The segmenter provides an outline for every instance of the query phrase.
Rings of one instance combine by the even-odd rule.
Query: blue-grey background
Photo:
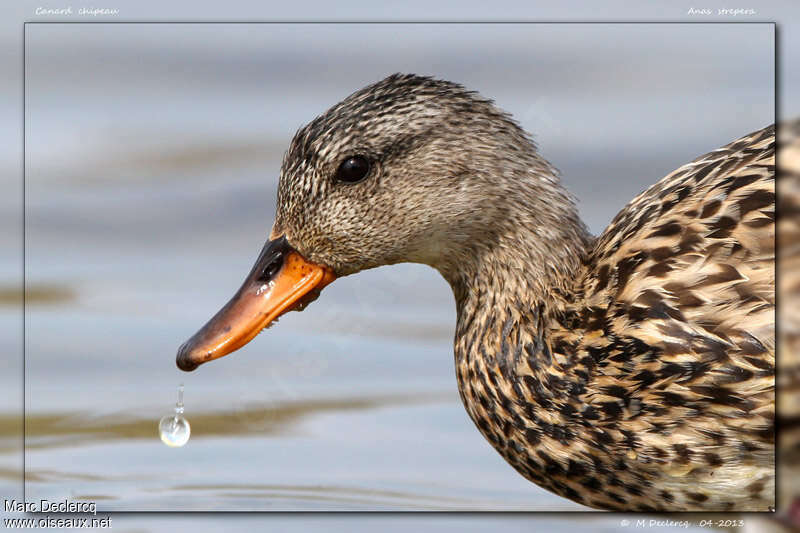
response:
[[[223,302],[237,286],[257,251],[272,219],[277,158],[296,127],[362,84],[325,65],[308,61],[305,66],[314,76],[284,80],[276,76],[279,105],[269,108],[270,88],[258,70],[264,63],[261,35],[254,38],[254,49],[242,45],[243,38],[221,37],[234,51],[206,36],[140,43],[126,56],[119,49],[121,38],[97,45],[97,32],[74,32],[80,35],[69,44],[59,37],[50,42],[50,86],[40,89],[39,105],[49,105],[50,123],[40,110],[40,155],[34,160],[34,130],[29,130],[29,179],[36,171],[41,179],[38,197],[29,180],[29,214],[38,201],[41,247],[37,260],[35,218],[29,218],[29,282],[50,288],[54,283],[67,288],[49,305],[29,306],[29,318],[39,320],[51,340],[41,339],[39,347],[46,354],[55,344],[63,357],[39,368],[48,381],[38,389],[29,375],[29,412],[60,412],[59,407],[81,410],[56,430],[48,429],[41,448],[28,450],[58,468],[38,478],[39,486],[80,496],[80,468],[64,473],[65,458],[83,452],[102,471],[115,452],[125,455],[121,475],[84,484],[85,488],[103,487],[127,502],[136,502],[126,485],[141,483],[140,477],[130,484],[130,470],[136,469],[129,451],[149,447],[160,455],[162,445],[146,441],[134,441],[130,450],[120,442],[70,435],[73,427],[96,428],[118,423],[118,434],[141,429],[128,418],[146,421],[169,411],[180,376],[171,368],[175,341],[168,329],[182,329],[178,343]],[[472,476],[479,486],[467,501],[490,503],[494,481],[483,481],[483,469],[506,474],[496,486],[523,490],[526,498],[499,498],[504,503],[524,503],[529,508],[559,509],[535,498],[550,498],[507,468],[472,427],[457,402],[450,355],[452,304],[445,283],[420,267],[400,267],[339,281],[304,313],[290,316],[244,351],[208,367],[208,375],[187,377],[187,413],[192,421],[204,410],[234,413],[249,429],[225,439],[235,452],[194,459],[195,475],[227,455],[246,463],[242,449],[251,448],[258,465],[290,470],[281,456],[270,465],[270,441],[284,438],[270,426],[282,406],[318,395],[320,399],[369,398],[371,392],[391,393],[399,389],[401,402],[376,409],[353,408],[350,413],[368,419],[330,430],[342,437],[343,449],[354,456],[345,468],[364,460],[346,440],[379,434],[369,422],[395,430],[409,439],[403,446],[409,455],[436,446],[436,438],[431,438],[431,427],[441,440],[449,434],[458,440],[443,453],[448,459],[472,440],[475,452],[491,462],[470,464],[477,470],[430,476],[460,486]],[[755,103],[733,95],[759,94],[756,85],[771,82],[771,75],[747,74],[749,66],[758,66],[755,72],[764,72],[765,65],[749,40],[737,48],[738,36],[728,41],[716,35],[691,44],[685,35],[672,42],[651,27],[629,47],[621,32],[609,31],[604,42],[591,40],[581,52],[577,35],[566,42],[551,39],[529,40],[528,65],[547,67],[545,72],[521,72],[513,57],[495,52],[490,60],[465,58],[471,65],[427,72],[458,80],[496,99],[534,133],[548,159],[562,169],[565,181],[581,199],[581,212],[597,232],[634,193],[690,158],[762,125],[770,118],[760,119]],[[364,337],[354,324],[370,329],[376,338],[396,336],[388,342],[400,351],[410,337],[422,340],[400,354],[403,363],[373,361],[365,371],[366,358],[348,363],[353,347],[342,347],[339,337]],[[287,424],[294,431],[308,429],[332,457],[343,458],[324,431],[325,417],[342,420],[335,401],[332,410],[309,408],[299,423]],[[331,336],[310,339],[313,348],[328,342],[322,355],[300,347],[302,365],[290,361],[291,333],[312,325],[316,332],[335,324]],[[166,474],[154,463],[150,478],[156,490],[178,485],[175,473],[181,466],[173,454]],[[402,312],[403,295],[423,286],[429,303],[424,314]],[[387,323],[381,327],[352,321],[342,313],[353,293],[360,296],[361,314]],[[210,486],[207,499],[220,503],[250,501],[261,507],[276,494],[234,494],[216,498]],[[153,278],[151,268],[170,264],[177,271],[182,264],[191,265],[171,278],[193,287],[180,289],[167,276]],[[365,471],[374,477],[402,469],[396,455],[375,453],[388,459],[383,471],[369,464]],[[16,184],[10,183],[4,213],[9,228],[18,224],[14,207]],[[119,330],[134,329],[133,314],[153,326],[145,336],[119,337]],[[78,327],[89,321],[97,323],[90,345],[76,348]],[[363,78],[364,84],[401,67],[389,68],[380,58],[370,65],[362,48],[359,62],[383,71]],[[13,484],[15,457],[11,440],[1,457],[9,484]],[[14,256],[2,259],[8,287],[13,288],[20,269]],[[409,501],[414,506],[422,498],[448,508],[452,502],[440,498],[445,492],[414,493]],[[361,494],[354,503],[398,506],[397,494],[377,502]],[[4,148],[6,168],[16,169],[13,137]],[[86,80],[92,62],[105,65],[105,76]],[[166,203],[176,216],[168,225],[157,217]],[[683,78],[658,73],[672,72],[670,63],[684,62]],[[14,371],[6,374],[7,391],[20,390]],[[248,462],[248,475],[269,485],[272,472],[261,477]],[[171,231],[183,231],[181,253],[172,244]],[[141,256],[142,249],[168,249],[156,259]],[[194,201],[202,215],[193,219],[184,210]],[[13,426],[12,407],[18,404],[12,395],[5,424]],[[125,196],[142,216],[122,210]],[[292,56],[284,48],[275,53],[290,66]],[[168,501],[169,490],[155,493],[150,500]],[[193,47],[202,64],[186,65]],[[401,397],[425,389],[426,394],[415,394],[416,407]],[[86,202],[72,212],[81,216],[69,219],[70,202]],[[178,457],[200,442],[200,430]],[[429,51],[415,53],[439,68]],[[224,218],[206,217],[208,210],[221,209]],[[13,325],[16,314],[12,306],[3,315]],[[70,342],[57,341],[65,330],[75,336]],[[327,487],[305,499],[314,505]],[[383,357],[386,338],[378,339],[377,353]],[[156,286],[141,287],[144,278],[158,279]],[[330,54],[335,41],[316,48]],[[8,340],[8,353],[18,349],[14,338]],[[13,101],[6,108],[6,116],[15,117]],[[17,238],[13,231],[3,235],[13,245]],[[148,291],[162,299],[150,306]],[[29,343],[29,370],[36,372]],[[51,26],[41,41],[58,34]],[[307,95],[312,85],[320,90],[320,96]],[[415,372],[414,361],[425,369],[424,376]],[[101,83],[86,93],[87,81]],[[352,379],[349,385],[339,379],[338,372]],[[683,61],[701,51],[699,61]],[[500,32],[513,43],[508,27]],[[712,107],[721,98],[725,111]],[[214,256],[213,268],[200,272]],[[57,103],[59,93],[73,96]],[[414,427],[398,423],[404,416]],[[302,44],[314,47],[306,34]],[[284,123],[298,108],[302,113]],[[106,508],[122,508],[118,500]],[[792,83],[790,71],[781,80]],[[573,34],[587,29],[574,25]],[[89,372],[85,381],[76,374]],[[466,525],[453,520],[453,528]]]

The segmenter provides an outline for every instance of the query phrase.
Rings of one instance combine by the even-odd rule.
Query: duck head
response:
[[[276,218],[268,240],[246,280],[234,297],[178,351],[177,366],[187,371],[242,347],[285,311],[304,308],[333,279],[370,268],[402,262],[424,263],[437,268],[454,287],[472,272],[488,250],[501,244],[502,236],[527,223],[547,241],[546,228],[564,226],[564,217],[576,218],[572,204],[549,165],[536,154],[535,146],[522,129],[493,103],[455,83],[420,76],[395,74],[351,95],[297,132],[284,158],[279,179]],[[510,198],[517,207],[509,209]]]

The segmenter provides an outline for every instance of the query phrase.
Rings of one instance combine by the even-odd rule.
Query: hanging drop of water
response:
[[[160,437],[163,443],[170,447],[180,447],[186,444],[190,437],[191,430],[188,421],[182,416],[184,411],[183,398],[184,385],[180,384],[178,391],[178,399],[175,408],[175,413],[164,417],[160,420],[159,427]]]

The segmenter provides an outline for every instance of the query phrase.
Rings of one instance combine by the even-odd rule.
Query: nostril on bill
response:
[[[259,278],[259,281],[268,281],[272,279],[278,272],[281,268],[283,264],[284,258],[282,253],[279,251],[273,259],[265,268]]]

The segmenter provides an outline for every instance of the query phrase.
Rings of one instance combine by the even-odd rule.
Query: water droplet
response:
[[[160,436],[163,443],[171,447],[180,447],[184,445],[188,442],[190,435],[190,426],[188,422],[184,417],[177,415],[167,415],[161,419],[159,426]]]
[[[178,400],[175,407],[175,414],[164,416],[159,423],[159,429],[160,437],[163,443],[170,447],[180,447],[186,444],[190,438],[191,428],[186,418],[182,416],[184,410],[183,401],[183,393],[184,387],[182,383],[178,390]]]

